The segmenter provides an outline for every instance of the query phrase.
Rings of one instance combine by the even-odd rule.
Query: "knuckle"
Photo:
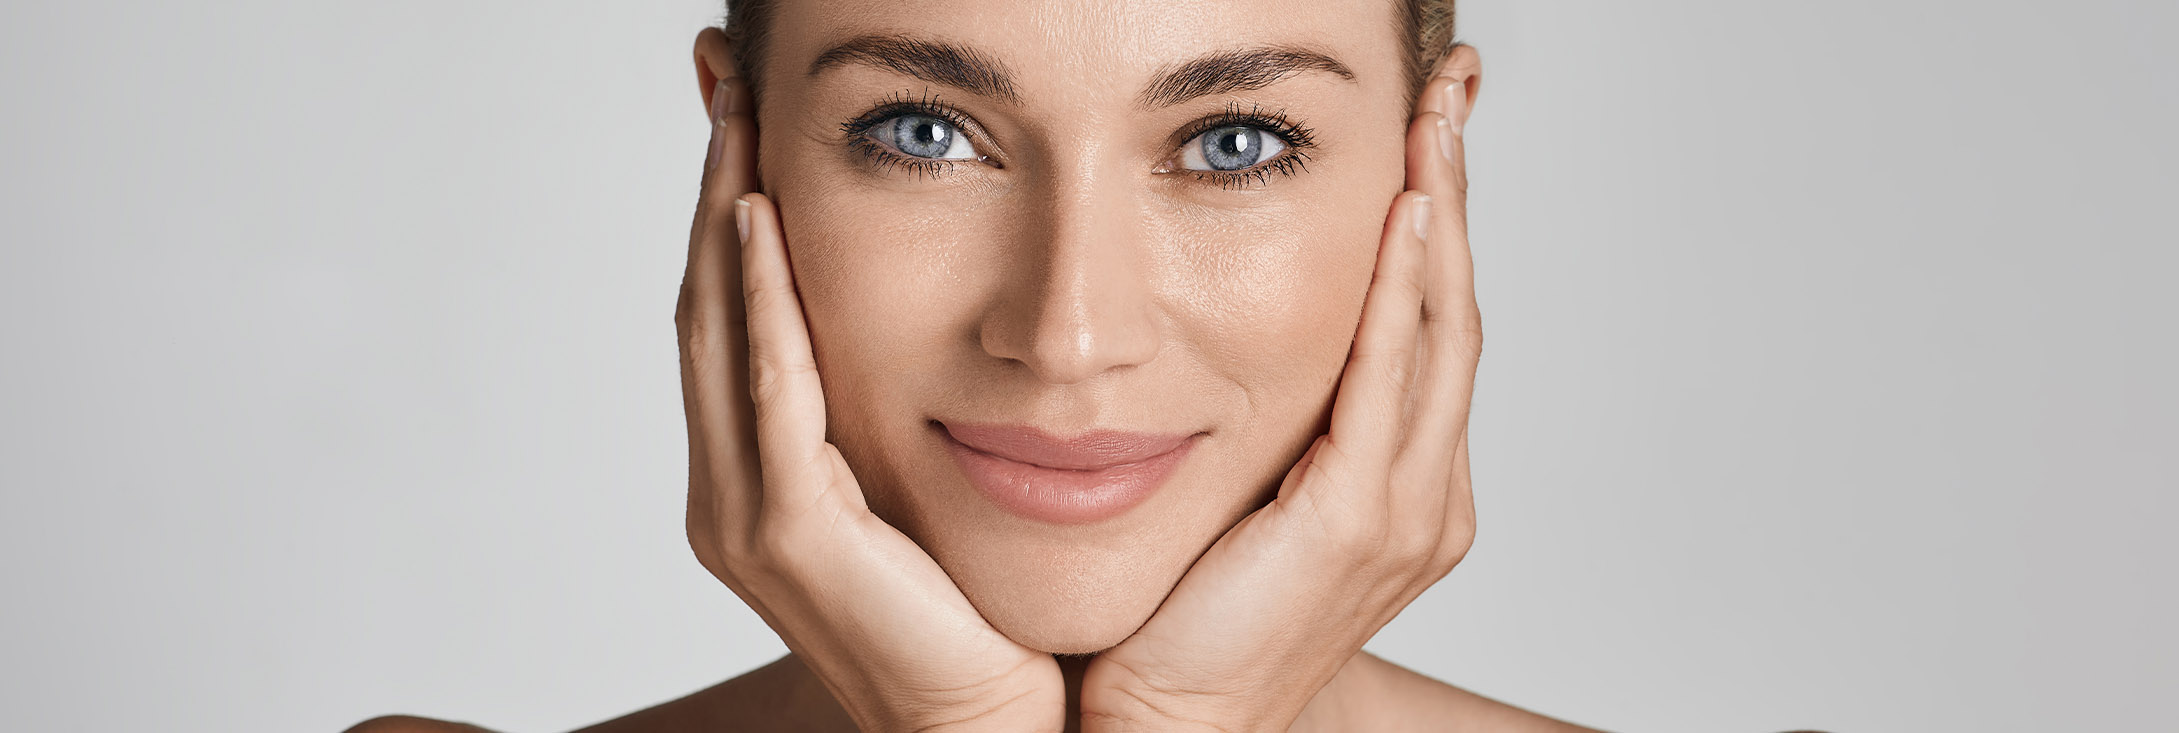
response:
[[[1416,266],[1405,268],[1405,271],[1388,278],[1384,285],[1391,291],[1389,294],[1396,297],[1398,303],[1417,304],[1424,300],[1427,292],[1423,262],[1417,262]]]
[[[756,359],[751,362],[749,381],[751,398],[757,409],[768,414],[775,410],[777,405],[789,399],[794,380],[805,370],[797,366],[780,362],[773,359]]]
[[[698,297],[693,283],[685,282],[681,286],[674,310],[674,319],[676,324],[684,329],[697,325],[701,309],[697,308]]]
[[[770,568],[779,568],[797,556],[794,532],[775,523],[768,523],[761,526],[753,535],[750,550],[750,557],[763,566]]]
[[[1415,353],[1411,350],[1403,349],[1386,349],[1371,356],[1364,361],[1373,372],[1373,376],[1390,384],[1406,384],[1410,382],[1416,369]]]
[[[1348,522],[1343,526],[1334,527],[1331,533],[1329,553],[1349,569],[1368,571],[1380,567],[1387,562],[1395,538],[1382,520],[1357,516],[1355,521]]]
[[[776,402],[782,389],[784,378],[778,365],[769,359],[752,359],[749,371],[749,383],[752,399],[760,409],[768,408]]]
[[[1410,569],[1420,566],[1428,565],[1438,549],[1439,534],[1437,529],[1412,520],[1399,522],[1394,528],[1388,530],[1380,551],[1380,561],[1387,565]]]
[[[1482,353],[1484,336],[1479,319],[1472,317],[1455,317],[1445,321],[1443,327],[1445,335],[1443,341],[1458,353],[1470,356],[1478,356]]]
[[[684,339],[683,362],[685,377],[691,384],[716,385],[726,378],[722,372],[726,366],[718,356],[713,335],[697,329]]]
[[[750,532],[745,551],[751,568],[773,578],[784,578],[797,574],[799,568],[812,561],[814,553],[823,552],[829,540],[823,529],[825,523],[806,509],[775,509],[768,505],[764,516]]]
[[[690,521],[687,533],[690,547],[700,564],[714,575],[723,578],[726,574],[726,553],[719,537],[719,533],[701,521]]]
[[[1446,528],[1440,540],[1438,549],[1433,558],[1434,570],[1440,574],[1448,572],[1462,562],[1472,548],[1475,536],[1473,524],[1461,523]]]
[[[708,360],[703,356],[714,353],[720,345],[717,341],[717,335],[700,316],[690,315],[682,325],[682,339],[687,352],[695,359],[700,362]]]
[[[1439,572],[1446,572],[1463,561],[1473,546],[1476,536],[1476,523],[1472,511],[1457,506],[1446,513],[1432,557],[1434,564],[1440,568]]]

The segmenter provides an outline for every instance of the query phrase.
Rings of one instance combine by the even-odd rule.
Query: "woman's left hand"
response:
[[[1132,636],[1089,662],[1080,699],[1084,730],[1286,730],[1307,704],[1383,625],[1460,562],[1471,545],[1475,529],[1467,445],[1467,416],[1482,343],[1465,222],[1465,175],[1460,131],[1466,115],[1472,54],[1463,49],[1453,60],[1458,75],[1434,77],[1407,132],[1407,191],[1396,197],[1384,228],[1375,270],[1355,340],[1336,393],[1329,434],[1320,436],[1290,471],[1272,502],[1243,519],[1200,558],[1152,617]]]

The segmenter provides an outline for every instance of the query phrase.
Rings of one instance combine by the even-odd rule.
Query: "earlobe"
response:
[[[700,32],[696,39],[693,53],[698,85],[706,116],[709,116],[713,101],[711,97],[720,79],[738,76],[734,48],[721,29],[714,27],[707,27]]]

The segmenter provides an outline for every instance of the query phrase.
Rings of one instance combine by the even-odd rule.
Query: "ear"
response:
[[[708,118],[712,103],[711,97],[720,79],[739,76],[734,47],[720,28],[708,27],[700,32],[696,39],[693,55],[705,114]]]
[[[1465,98],[1460,119],[1452,121],[1457,125],[1464,126],[1479,95],[1481,78],[1481,64],[1479,54],[1474,47],[1464,44],[1457,44],[1435,65],[1427,93],[1438,94],[1450,84],[1461,84],[1464,88]],[[1427,109],[1442,109],[1442,102],[1436,99],[1427,99],[1422,106]]]

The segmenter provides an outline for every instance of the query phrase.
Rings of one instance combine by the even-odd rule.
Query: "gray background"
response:
[[[1481,537],[1468,561],[1381,633],[1370,649],[1450,682],[1575,721],[1627,731],[2016,731],[2144,729],[2170,722],[2157,701],[2179,685],[2171,522],[2175,512],[2174,179],[2173,4],[2138,2],[1468,0],[1462,34],[1483,49],[1487,81],[1471,132],[1473,232],[1489,339],[1472,424]],[[681,534],[685,449],[671,316],[706,133],[688,53],[711,2],[10,2],[0,26],[0,349],[0,562],[7,729],[333,731],[373,714],[414,711],[524,732],[568,729],[709,685],[783,651],[764,625],[694,563]]]

